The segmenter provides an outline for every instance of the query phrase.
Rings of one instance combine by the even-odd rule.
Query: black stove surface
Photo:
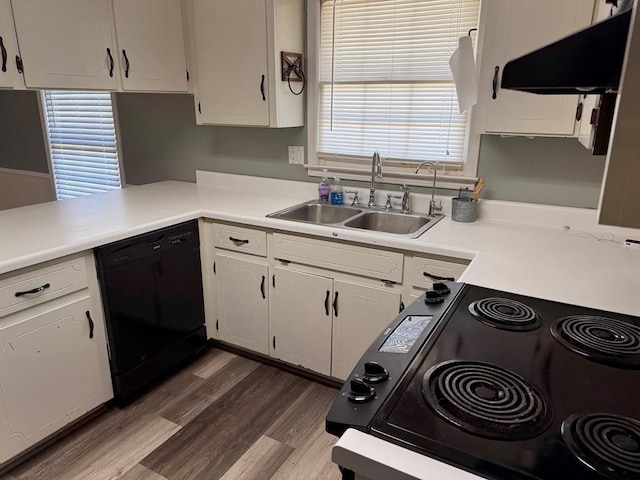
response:
[[[640,479],[640,364],[635,346],[635,333],[640,331],[640,319],[632,317],[466,285],[435,335],[427,343],[395,391],[380,409],[370,427],[371,433],[490,479],[562,479],[601,480]],[[587,320],[586,326],[577,326],[579,345],[563,336],[567,326],[579,317]],[[484,299],[492,299],[488,310],[494,309],[500,318],[494,323],[474,307]],[[506,317],[515,314],[512,322]]]

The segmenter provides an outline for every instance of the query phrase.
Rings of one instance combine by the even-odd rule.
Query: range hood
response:
[[[501,88],[548,95],[559,94],[600,94],[617,91],[621,75],[632,11],[630,8],[547,46],[508,62],[503,69]]]

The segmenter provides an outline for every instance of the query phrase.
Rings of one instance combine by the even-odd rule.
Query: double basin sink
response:
[[[267,215],[267,217],[352,229],[366,230],[401,235],[408,238],[417,238],[441,219],[443,215],[430,216],[412,213],[408,214],[386,211],[376,211],[364,206],[340,206],[324,204],[317,201],[310,201]]]

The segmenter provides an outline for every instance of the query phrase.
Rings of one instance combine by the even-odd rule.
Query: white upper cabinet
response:
[[[0,88],[24,88],[24,81],[22,76],[18,69],[16,60],[19,56],[18,47],[12,15],[10,0],[0,0]]]
[[[299,0],[194,0],[192,18],[195,52],[194,56],[197,69],[196,98],[196,119],[198,124],[236,125],[274,127],[303,126],[303,96],[292,95],[286,83],[281,80],[280,51],[303,53],[303,2]],[[294,84],[295,89],[300,89],[299,84]]]
[[[499,133],[550,136],[573,136],[576,124],[576,113],[579,95],[540,95],[499,89],[502,70],[508,61],[553,42],[590,24],[593,17],[594,0],[484,0],[482,7],[480,24],[481,32],[479,58],[480,63],[479,78],[479,94],[474,119],[474,130],[479,133]]]
[[[181,5],[180,0],[113,0],[118,49],[123,91],[153,91],[186,92],[188,88]]]
[[[81,89],[116,90],[118,86],[117,78],[118,61],[115,40],[112,36],[110,9],[110,0],[15,0],[12,3],[17,34],[24,67],[24,74],[27,87],[50,89],[60,88]]]
[[[592,123],[596,116],[591,113],[600,107],[601,95],[582,95],[580,100],[583,104],[583,111],[578,134],[578,139],[588,150],[593,150],[596,136],[597,126]],[[597,0],[594,8],[593,23],[601,21],[607,18],[611,12],[611,5],[606,3],[605,0]]]

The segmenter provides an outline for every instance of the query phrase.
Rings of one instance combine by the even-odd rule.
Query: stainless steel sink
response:
[[[269,217],[298,221],[311,223],[331,225],[341,223],[358,214],[363,213],[361,209],[351,207],[330,205],[313,202],[309,202],[299,205],[267,215]]]
[[[422,229],[431,222],[435,223],[440,218],[430,218],[425,216],[409,214],[402,214],[387,212],[367,212],[344,223],[344,227],[376,231],[397,234],[409,235],[414,234]]]
[[[417,214],[407,214],[385,211],[375,211],[362,204],[358,207],[340,206],[322,204],[317,201],[310,201],[267,215],[267,217],[323,225],[329,225],[342,228],[365,230],[388,233],[410,238],[417,238],[445,216],[436,214],[432,216]]]

